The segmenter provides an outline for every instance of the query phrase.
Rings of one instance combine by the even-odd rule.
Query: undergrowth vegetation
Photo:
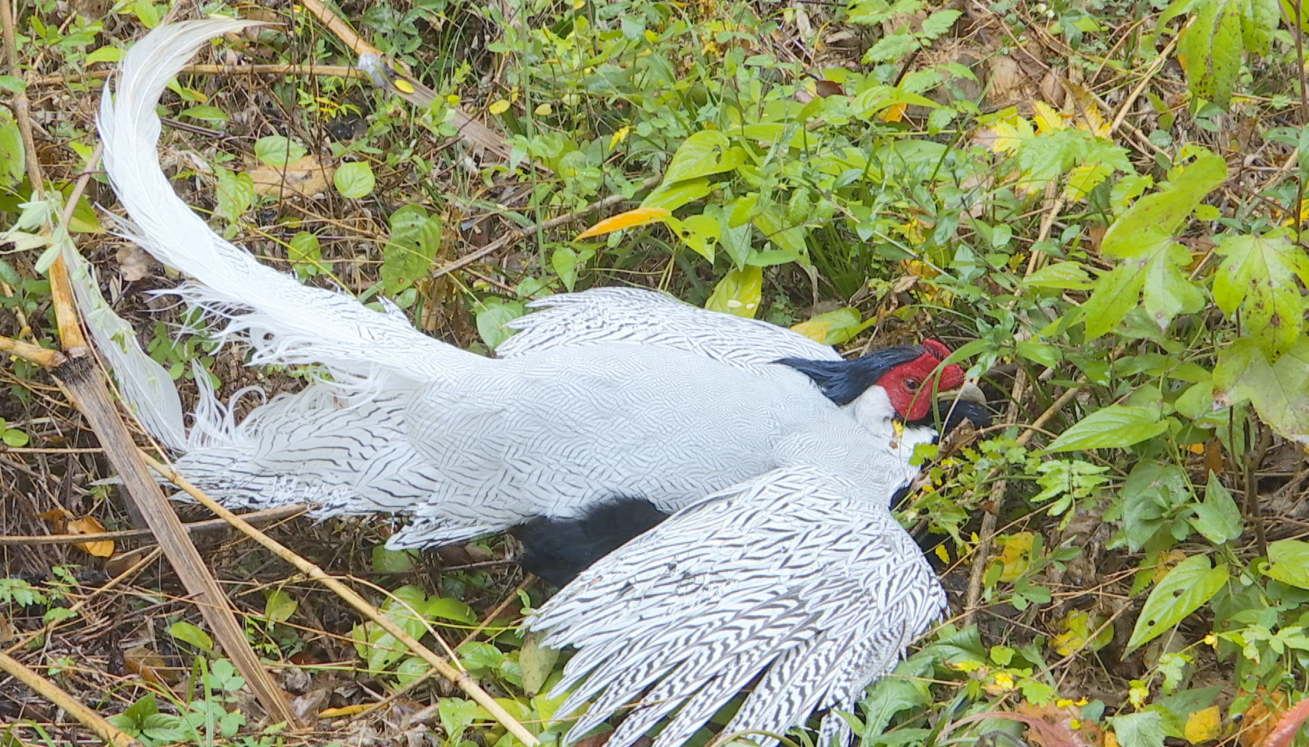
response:
[[[236,67],[183,76],[166,96],[164,162],[181,194],[221,233],[309,282],[342,287],[370,302],[388,298],[427,332],[484,352],[495,349],[532,298],[607,284],[658,286],[693,304],[785,325],[850,352],[937,336],[983,382],[999,424],[973,440],[925,449],[930,479],[901,512],[939,563],[956,612],[850,715],[863,746],[940,745],[1023,736],[1042,747],[1235,743],[1263,747],[1280,716],[1309,691],[1309,557],[1305,443],[1309,443],[1309,341],[1304,334],[1309,260],[1300,232],[1309,206],[1309,114],[1297,3],[1213,0],[971,3],[594,0],[489,4],[422,0],[340,5],[359,32],[437,93],[422,109],[341,71],[236,73],[252,64],[352,65],[347,48],[303,12],[207,2],[202,9],[282,21],[218,47],[207,61]],[[514,740],[382,630],[247,545],[201,538],[246,619],[246,634],[322,731],[306,738],[250,716],[251,699],[160,561],[141,565],[134,541],[1,546],[8,578],[0,579],[0,643],[145,744],[372,743],[404,738],[508,747]],[[517,577],[509,545],[497,539],[424,556],[382,550],[388,526],[300,523],[269,531],[331,572],[367,576],[374,601],[409,633],[450,640],[457,659],[516,717],[542,734],[559,701],[546,696],[565,659],[525,638],[515,623],[548,592]],[[67,197],[97,144],[92,117],[105,70],[169,8],[146,0],[110,5],[37,0],[15,6],[19,63],[0,83],[32,99],[37,151],[55,194]],[[5,534],[90,533],[131,526],[120,501],[87,483],[108,473],[87,430],[38,368],[17,359],[0,370],[0,460]],[[244,370],[240,353],[176,331],[196,321],[152,302],[147,291],[172,284],[168,272],[110,233],[95,206],[115,203],[99,175],[67,226],[155,357],[184,383],[197,362],[228,395],[255,380],[273,390],[296,387],[298,372]],[[41,223],[52,210],[33,203],[15,111],[0,107],[0,217],[12,243],[0,255],[0,335],[57,346]],[[5,744],[57,742],[56,712],[7,683],[0,698]],[[458,124],[464,111],[490,125],[500,142],[475,147]],[[444,267],[513,230],[523,235],[453,272]],[[122,573],[120,592],[96,591]]]

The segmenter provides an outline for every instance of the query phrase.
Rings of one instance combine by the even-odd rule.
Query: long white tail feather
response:
[[[160,167],[156,148],[162,126],[154,108],[167,83],[209,38],[259,24],[238,20],[209,20],[172,24],[158,28],[136,43],[124,56],[118,94],[112,98],[106,85],[98,123],[105,146],[104,162],[114,189],[138,229],[133,238],[156,258],[198,280],[177,291],[186,300],[227,319],[220,337],[245,336],[254,349],[254,362],[270,364],[323,364],[338,383],[353,380],[355,392],[374,393],[396,387],[445,382],[482,358],[423,335],[400,316],[372,311],[348,296],[301,285],[291,277],[259,263],[254,257],[218,236],[174,192]]]
[[[63,254],[77,301],[96,346],[114,375],[123,398],[132,406],[138,419],[154,438],[170,449],[179,450],[186,448],[186,432],[180,398],[167,370],[142,350],[131,325],[116,314],[101,293],[93,269],[71,246]]]

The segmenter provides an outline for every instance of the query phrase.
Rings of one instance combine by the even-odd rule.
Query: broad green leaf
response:
[[[290,618],[298,608],[298,601],[281,589],[273,589],[266,592],[265,615],[270,622],[278,623],[283,622]]]
[[[752,318],[756,315],[762,295],[762,268],[747,265],[744,269],[731,271],[716,285],[713,293],[704,306],[710,310],[724,312],[743,317]]]
[[[663,183],[669,184],[732,170],[746,161],[746,152],[739,147],[733,146],[729,137],[721,131],[705,130],[693,134],[684,141],[675,154],[664,176]]]
[[[1213,385],[1212,381],[1202,381],[1192,385],[1173,403],[1178,412],[1190,419],[1199,419],[1214,407]]]
[[[1309,340],[1302,339],[1271,365],[1262,349],[1251,339],[1238,339],[1220,353],[1214,373],[1214,401],[1219,407],[1232,406],[1249,399],[1263,421],[1284,437],[1309,445]]]
[[[541,692],[559,657],[560,651],[541,644],[546,634],[538,631],[530,631],[526,635],[518,657],[521,670],[522,685],[524,692],[530,696],[534,696]]]
[[[214,171],[218,174],[217,191],[217,202],[218,212],[231,223],[237,222],[253,203],[255,192],[253,180],[248,174],[232,172],[216,166]]]
[[[26,174],[25,157],[25,150],[21,137],[21,133],[15,121],[5,112],[0,109],[0,186],[11,186],[20,183]]]
[[[1022,357],[1048,367],[1055,367],[1062,358],[1060,351],[1054,347],[1036,340],[1018,340],[1015,345],[1016,352]]]
[[[802,259],[807,265],[808,249],[805,239],[809,229],[804,225],[793,225],[785,219],[785,211],[779,205],[774,204],[759,210],[753,216],[753,223],[759,228],[765,239],[771,242],[779,249],[789,252]]]
[[[486,345],[493,350],[500,344],[514,334],[514,330],[507,328],[507,323],[523,315],[525,311],[523,304],[518,302],[506,303],[496,299],[487,299],[484,308],[477,313],[476,324],[479,334]]]
[[[288,241],[288,258],[299,276],[303,279],[321,274],[327,269],[322,262],[320,242],[315,234],[307,231],[299,231]]]
[[[1180,268],[1191,261],[1190,253],[1182,245],[1167,240],[1151,257],[1145,268],[1145,282],[1143,288],[1143,304],[1146,312],[1162,330],[1166,330],[1174,318],[1179,314],[1196,312],[1203,308],[1205,301],[1204,294],[1189,280]]]
[[[183,621],[179,621],[169,626],[169,631],[173,637],[178,639],[207,652],[213,653],[213,640],[207,633],[193,624]]]
[[[1046,266],[1029,275],[1022,281],[1024,285],[1030,287],[1060,290],[1084,290],[1092,287],[1092,280],[1081,264],[1077,262],[1065,261]]]
[[[284,136],[278,135],[261,137],[255,144],[255,155],[262,163],[272,166],[284,166],[297,161],[306,155],[307,151],[303,146]]]
[[[1048,450],[1054,452],[1102,448],[1123,448],[1160,435],[1168,429],[1167,422],[1160,420],[1160,411],[1158,407],[1110,405],[1091,414],[1069,428],[1050,445]]]
[[[227,114],[222,110],[216,107],[208,105],[198,105],[186,109],[180,112],[178,116],[197,120],[224,123],[229,121]]]
[[[1097,282],[1092,297],[1082,305],[1081,312],[1086,324],[1086,335],[1088,339],[1094,339],[1118,328],[1128,313],[1137,307],[1140,292],[1147,276],[1136,262],[1126,262],[1112,271],[1101,276]]]
[[[1242,533],[1242,516],[1239,508],[1229,492],[1215,474],[1211,472],[1205,493],[1204,502],[1193,506],[1196,516],[1190,519],[1191,525],[1213,544],[1218,545],[1238,539]]]
[[[412,569],[414,564],[414,556],[412,552],[407,550],[389,550],[383,545],[377,545],[372,548],[371,555],[372,570],[376,573],[405,573]]]
[[[1303,326],[1305,303],[1296,281],[1297,276],[1309,285],[1309,260],[1304,251],[1283,236],[1261,236],[1240,235],[1227,237],[1220,241],[1216,250],[1224,258],[1215,275],[1213,287],[1214,300],[1226,315],[1232,316],[1240,308],[1243,331],[1255,340],[1268,355],[1283,353],[1299,340]]]
[[[1122,258],[1134,257],[1160,239],[1171,238],[1176,230],[1201,201],[1214,189],[1227,180],[1226,162],[1220,157],[1205,151],[1158,191],[1139,199],[1110,226],[1102,241],[1101,252],[1106,255]]]
[[[431,670],[431,664],[416,656],[406,656],[393,670],[398,682],[402,687],[420,679]]]
[[[719,219],[709,215],[702,214],[691,216],[681,220],[670,218],[666,221],[677,236],[688,246],[707,260],[712,262],[714,257],[714,248],[721,235],[721,225]]]
[[[1243,48],[1241,3],[1228,0],[1205,0],[1197,4],[1195,16],[1178,46],[1179,55],[1186,55],[1186,72],[1194,103],[1198,99],[1208,100],[1225,109],[1228,105],[1233,87],[1240,72]]]
[[[383,263],[379,273],[386,293],[393,297],[426,275],[440,248],[442,225],[438,215],[430,215],[419,205],[406,205],[396,210],[390,217],[391,239],[383,248]]]
[[[1277,30],[1280,20],[1279,0],[1246,0],[1240,3],[1242,15],[1242,34],[1246,50],[1257,55],[1266,55],[1270,50],[1273,33]],[[1302,26],[1309,22],[1304,16],[1309,15],[1302,12],[1300,21]],[[1288,18],[1294,19],[1296,14],[1292,11]]]
[[[1288,539],[1269,543],[1268,548],[1270,564],[1265,574],[1274,579],[1299,588],[1309,589],[1309,543],[1299,540]]]
[[[440,698],[438,702],[438,712],[441,724],[447,739],[453,744],[460,744],[464,731],[476,721],[483,720],[491,720],[489,714],[479,705],[473,701],[456,698]]]
[[[551,266],[569,292],[573,291],[577,276],[577,253],[567,246],[559,246],[551,255]]]
[[[737,269],[744,268],[751,254],[752,226],[747,220],[732,226],[734,210],[724,206],[712,205],[705,208],[704,214],[717,218],[720,224],[720,246],[732,260]],[[738,203],[745,198],[738,198]]]
[[[1161,714],[1154,712],[1147,711],[1136,713],[1116,716],[1110,719],[1118,744],[1122,747],[1164,747],[1166,734],[1163,727]]]
[[[1130,652],[1169,630],[1207,602],[1219,591],[1229,578],[1227,565],[1212,567],[1209,558],[1204,555],[1194,555],[1184,560],[1174,567],[1149,595],[1126,648]]]
[[[477,622],[477,616],[470,606],[459,600],[449,598],[437,597],[429,600],[421,610],[426,617],[443,619],[466,624],[472,624]]]
[[[665,183],[648,195],[642,202],[640,208],[645,209],[652,209],[661,208],[670,212],[706,196],[713,190],[714,184],[707,178],[688,179],[673,184]]]
[[[335,173],[333,178],[335,187],[341,195],[349,199],[359,199],[372,193],[375,187],[375,177],[368,162],[348,162],[340,165]]]

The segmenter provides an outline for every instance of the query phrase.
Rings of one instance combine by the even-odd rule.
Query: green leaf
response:
[[[498,299],[487,299],[483,309],[478,312],[476,318],[476,323],[479,334],[486,345],[493,350],[506,339],[513,335],[515,331],[506,326],[509,322],[525,314],[525,308],[523,304],[518,302],[506,303]]]
[[[261,137],[255,144],[255,155],[263,163],[270,166],[284,166],[297,161],[306,155],[307,151],[303,146],[284,136],[278,135]],[[357,196],[362,196],[372,190],[371,185],[364,193]]]
[[[181,111],[178,116],[204,121],[223,123],[230,121],[227,115],[223,110],[216,107],[207,105],[197,105]]]
[[[0,185],[7,186],[12,186],[21,182],[25,175],[25,150],[18,125],[5,113],[0,113]]]
[[[890,61],[901,58],[913,51],[917,46],[913,36],[905,31],[886,35],[864,54],[863,60],[864,64]]]
[[[398,682],[402,687],[420,679],[431,670],[431,665],[421,658],[414,656],[407,656],[393,669]]]
[[[1042,288],[1058,290],[1084,290],[1092,287],[1092,280],[1081,264],[1077,262],[1065,261],[1043,267],[1025,278],[1022,282],[1026,287]]]
[[[1242,533],[1242,516],[1239,508],[1229,492],[1212,471],[1206,488],[1204,502],[1193,506],[1196,516],[1189,520],[1192,526],[1213,544],[1218,545],[1238,539]]]
[[[414,554],[408,550],[389,550],[383,545],[377,545],[372,548],[371,555],[372,570],[377,573],[404,573],[412,569],[414,564]]]
[[[950,30],[961,15],[962,11],[950,9],[936,11],[923,22],[921,28],[922,35],[930,39],[934,39]]]
[[[290,618],[298,608],[298,601],[281,589],[272,589],[265,592],[266,599],[265,606],[265,617],[272,623],[284,622]]]
[[[693,134],[684,141],[675,154],[664,176],[663,184],[672,184],[677,182],[732,170],[746,161],[746,153],[742,148],[732,145],[730,138],[722,132],[713,130],[705,130]]]
[[[1269,543],[1268,548],[1270,565],[1265,572],[1269,577],[1295,587],[1309,589],[1309,543],[1298,540],[1287,539]]]
[[[25,446],[30,442],[30,437],[25,432],[18,429],[10,429],[0,428],[0,439],[8,446],[12,448],[20,448]]]
[[[1162,717],[1156,712],[1148,711],[1126,715],[1116,716],[1109,719],[1120,747],[1164,747],[1166,734],[1162,722]]]
[[[1226,163],[1222,158],[1204,150],[1167,184],[1155,193],[1139,199],[1112,224],[1102,240],[1101,251],[1105,255],[1123,258],[1134,257],[1162,238],[1171,238],[1184,220],[1209,193],[1227,180]]]
[[[719,237],[720,245],[733,262],[737,269],[744,269],[751,253],[752,225],[747,221],[743,221],[735,226],[732,225],[735,205],[740,203],[744,198],[739,198],[730,210],[727,206],[714,205],[706,206],[704,214],[715,217],[719,222]]]
[[[320,244],[316,235],[307,231],[300,231],[293,236],[288,243],[288,258],[299,276],[303,279],[320,274],[327,269],[322,265]]]
[[[1227,108],[1233,87],[1240,72],[1243,48],[1241,3],[1228,0],[1205,0],[1197,4],[1195,17],[1178,45],[1178,52],[1187,56],[1186,73],[1193,97],[1211,101],[1223,108]]]
[[[858,309],[851,307],[845,307],[816,315],[807,321],[792,326],[792,330],[798,332],[811,339],[829,345],[841,345],[877,322],[876,316],[864,321]]]
[[[484,670],[495,671],[499,669],[505,657],[504,653],[493,645],[480,641],[471,641],[459,647],[457,653],[460,663],[470,670]]]
[[[178,621],[169,627],[170,634],[176,638],[204,651],[213,653],[213,640],[207,633],[191,623],[183,621]]]
[[[217,202],[218,212],[231,223],[236,223],[252,204],[255,197],[255,192],[253,180],[248,174],[228,171],[220,166],[216,166],[214,171],[218,174],[217,191]]]
[[[762,295],[762,269],[758,267],[748,266],[743,269],[730,272],[720,280],[704,307],[710,310],[724,312],[743,317],[752,318],[756,315]]]
[[[696,178],[673,183],[665,183],[649,194],[641,203],[640,208],[648,208],[655,207],[673,211],[689,203],[707,196],[713,190],[714,184],[707,178]]]
[[[707,260],[712,262],[714,257],[714,247],[717,243],[721,235],[721,227],[719,219],[709,215],[701,214],[682,219],[670,218],[664,220],[679,238],[688,246]]]
[[[1219,359],[1214,371],[1214,402],[1221,407],[1232,406],[1249,399],[1263,421],[1284,437],[1303,443],[1309,443],[1309,340],[1302,339],[1293,347],[1271,364],[1262,349],[1251,339],[1238,339],[1219,353]]]
[[[1203,555],[1194,555],[1184,560],[1172,569],[1150,594],[1137,621],[1127,647],[1128,653],[1171,629],[1180,622],[1211,599],[1229,579],[1229,573],[1226,565],[1212,567],[1209,558]]]
[[[375,187],[375,178],[370,165],[366,162],[351,162],[342,164],[337,170],[334,176],[334,184],[339,193],[349,199],[356,199],[364,197],[372,193]]]
[[[441,724],[447,739],[453,744],[458,745],[465,730],[477,720],[490,720],[489,714],[480,706],[472,701],[455,698],[440,698],[438,702],[438,712]]]
[[[1266,55],[1270,50],[1273,33],[1277,30],[1280,19],[1279,0],[1245,0],[1241,5],[1242,19],[1242,35],[1246,50],[1257,55]],[[1309,22],[1302,12],[1301,24]],[[1293,12],[1288,18],[1295,17]]]
[[[538,631],[532,631],[526,634],[524,642],[519,654],[519,660],[523,691],[530,696],[534,696],[541,692],[559,657],[560,651],[541,644],[546,634]]]
[[[429,216],[420,205],[407,205],[395,211],[390,217],[391,239],[383,248],[383,264],[379,273],[383,281],[384,290],[388,295],[395,296],[426,275],[440,248],[442,225],[438,215]]]
[[[1233,316],[1240,308],[1243,331],[1255,340],[1268,355],[1275,355],[1286,351],[1298,341],[1301,335],[1305,308],[1305,301],[1296,282],[1297,276],[1309,285],[1309,259],[1301,249],[1283,236],[1229,235],[1220,241],[1216,250],[1224,258],[1215,275],[1213,287],[1214,300],[1226,315]]]
[[[577,276],[576,268],[578,255],[571,247],[559,246],[551,255],[551,266],[569,292],[573,291]]]
[[[432,598],[421,609],[424,615],[429,619],[438,618],[466,624],[476,623],[478,619],[476,614],[470,606],[460,600],[449,598]]]
[[[1203,308],[1205,303],[1204,294],[1186,277],[1181,268],[1191,261],[1191,255],[1183,246],[1170,240],[1163,243],[1149,260],[1145,268],[1145,281],[1143,289],[1144,310],[1162,330],[1166,330],[1174,318],[1179,314],[1196,312]]]
[[[1112,271],[1101,276],[1098,280],[1092,297],[1082,305],[1081,312],[1086,323],[1085,332],[1088,339],[1094,339],[1118,328],[1129,312],[1137,307],[1140,291],[1145,282],[1145,274],[1136,263],[1130,262],[1121,265]]]
[[[1047,449],[1052,452],[1099,448],[1123,448],[1157,436],[1167,430],[1167,422],[1159,420],[1161,413],[1158,407],[1140,406],[1110,405],[1091,414],[1066,430]]]

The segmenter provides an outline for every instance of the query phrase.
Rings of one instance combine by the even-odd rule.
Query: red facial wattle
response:
[[[919,358],[896,367],[884,375],[880,383],[897,413],[906,421],[919,421],[929,416],[935,393],[956,389],[965,383],[965,374],[961,366],[953,363],[941,370],[938,377],[936,370],[940,363],[952,353],[944,344],[934,340],[927,340],[923,344],[924,353]]]

